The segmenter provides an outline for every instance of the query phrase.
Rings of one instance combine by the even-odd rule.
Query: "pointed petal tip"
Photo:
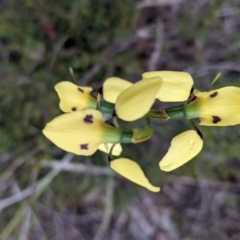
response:
[[[147,188],[149,191],[156,192],[160,192],[161,190],[161,188],[159,187],[154,187],[154,186],[150,188],[149,187]]]

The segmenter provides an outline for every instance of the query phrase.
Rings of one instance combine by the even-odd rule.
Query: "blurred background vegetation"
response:
[[[47,122],[61,112],[58,107],[58,99],[53,86],[61,80],[72,80],[68,69],[72,66],[79,85],[90,85],[97,90],[106,78],[114,75],[134,82],[140,79],[142,73],[151,70],[176,70],[189,72],[195,80],[195,87],[201,90],[207,90],[229,85],[240,86],[240,0],[138,0],[126,0],[120,1],[100,0],[0,0],[0,104],[1,108],[0,121],[0,239],[64,239],[149,240],[177,240],[240,239],[240,150],[239,145],[240,127],[200,127],[204,137],[204,149],[196,158],[180,168],[170,173],[160,173],[158,163],[165,153],[173,136],[190,128],[190,124],[184,120],[154,122],[155,135],[148,141],[138,145],[124,146],[124,156],[137,160],[153,183],[162,187],[161,193],[152,193],[112,173],[106,163],[106,155],[97,153],[90,157],[73,156],[59,149],[43,136],[41,131]],[[211,88],[210,83],[219,71],[223,75]]]

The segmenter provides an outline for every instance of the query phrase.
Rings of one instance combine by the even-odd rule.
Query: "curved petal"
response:
[[[148,189],[149,190],[154,192],[158,192],[160,191],[160,187],[153,186],[146,177],[142,170],[138,164],[132,160],[127,158],[120,158],[110,162],[110,167],[115,171],[124,177],[133,182]]]
[[[166,154],[162,159],[159,164],[161,170],[168,172],[173,170],[181,166],[196,156],[201,150],[203,146],[203,142],[202,139],[197,132],[198,131],[192,130],[188,130],[176,136],[172,139],[170,148]]]
[[[92,155],[98,148],[101,143],[105,142],[105,137],[107,142],[112,138],[114,142],[119,138],[118,133],[118,129],[115,130],[115,128],[107,124],[103,121],[101,112],[91,109],[81,111],[63,114],[55,118],[47,124],[43,130],[44,135],[52,141],[56,145],[66,151],[74,153],[78,155]],[[110,137],[106,136],[110,132]],[[115,131],[111,134],[111,131]]]
[[[161,87],[158,92],[156,98],[163,102],[179,102],[187,100],[190,95],[190,92],[193,85],[193,80],[190,74],[186,72],[170,71],[152,71],[150,72],[146,72],[142,74],[143,79],[146,79],[154,77],[158,77],[162,78],[162,83]]]
[[[116,101],[115,107],[117,116],[123,120],[128,121],[133,121],[138,119],[142,117],[149,111],[155,100],[155,97],[161,85],[161,78],[157,77],[153,77],[155,78],[151,78],[144,81],[140,81],[134,84],[130,87],[128,88],[119,95]]]
[[[63,81],[55,85],[55,89],[57,92],[60,99],[59,108],[64,112],[70,112],[82,110],[88,108],[92,109],[96,108],[96,99],[93,98],[90,94],[93,88],[89,87],[84,87],[78,86],[68,81]]]
[[[98,148],[98,150],[102,151],[106,153],[109,153],[111,148],[113,144],[111,143],[106,143],[107,145],[107,149],[105,145],[106,144],[100,144]],[[122,150],[121,144],[116,144],[113,149],[112,154],[112,155],[117,156],[119,156],[121,154]]]
[[[106,79],[103,85],[103,98],[107,101],[113,103],[115,103],[117,98],[119,95],[121,93],[126,89],[132,85],[132,83],[120,78],[116,77],[111,77],[107,79]]]

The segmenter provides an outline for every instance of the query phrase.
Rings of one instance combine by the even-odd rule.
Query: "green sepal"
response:
[[[165,109],[151,109],[145,116],[148,118],[157,119],[168,120],[170,118],[166,112]]]
[[[150,121],[151,120],[147,119],[147,123],[145,127],[143,128],[136,128],[132,130],[133,132],[132,142],[134,143],[138,143],[143,142],[147,140],[152,136],[153,132],[153,130],[150,125]]]

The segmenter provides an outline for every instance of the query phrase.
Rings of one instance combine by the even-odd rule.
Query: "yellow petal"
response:
[[[156,98],[163,102],[179,102],[187,100],[190,94],[191,89],[193,85],[193,80],[190,74],[186,72],[170,71],[154,71],[150,72],[146,72],[142,74],[143,79],[146,79],[154,77],[158,77],[162,78],[162,83],[161,87],[158,92]]]
[[[92,109],[96,108],[96,99],[93,98],[90,94],[93,88],[89,87],[84,87],[78,86],[68,81],[64,81],[55,85],[55,89],[57,92],[60,99],[60,103],[59,105],[60,109],[64,112],[69,112],[82,110],[87,108],[91,108]]]
[[[215,91],[206,92],[202,92],[196,89],[195,90],[194,88],[193,93],[196,97],[203,97],[201,98],[209,97],[210,93]]]
[[[240,88],[232,86],[228,86],[230,87],[225,87],[207,92],[201,92],[197,90],[194,90],[194,94],[197,98],[192,102],[186,106],[187,115],[192,115],[188,113],[189,109],[195,112],[195,117],[199,117],[201,120],[200,125],[215,126],[228,126],[233,125],[240,124]]]
[[[55,118],[47,124],[43,130],[44,135],[60,148],[66,151],[74,153],[78,155],[92,155],[98,148],[101,143],[107,142],[107,143],[112,141],[112,143],[119,142],[120,134],[119,130],[107,124],[103,121],[101,112],[95,110],[91,110],[90,109],[86,110],[63,114]]]
[[[159,192],[160,191],[160,187],[153,186],[146,177],[142,170],[138,164],[132,160],[125,158],[120,158],[110,162],[110,167],[115,171],[129,180],[137,184],[146,188],[151,191],[155,192]]]
[[[158,77],[153,77],[155,78],[150,78],[144,81],[140,81],[134,84],[121,93],[117,98],[115,107],[117,116],[122,119],[126,121],[133,121],[142,117],[149,111],[155,100],[155,97],[161,85],[161,79]]]
[[[105,145],[106,144],[103,144],[99,145],[98,150],[100,150],[106,153],[109,153],[111,148],[113,144],[109,143],[105,143],[107,144],[107,149]],[[122,150],[121,144],[116,144],[113,149],[112,154],[112,155],[117,156],[119,156],[121,154]]]
[[[115,103],[117,98],[119,95],[119,94],[132,85],[132,83],[120,78],[116,77],[111,77],[107,79],[106,80],[103,85],[103,98],[107,101],[113,103]]]
[[[195,130],[188,130],[174,137],[171,142],[171,145],[168,151],[159,164],[161,170],[168,172],[173,170],[181,166],[193,158],[201,151],[203,144],[202,138],[199,135]]]

